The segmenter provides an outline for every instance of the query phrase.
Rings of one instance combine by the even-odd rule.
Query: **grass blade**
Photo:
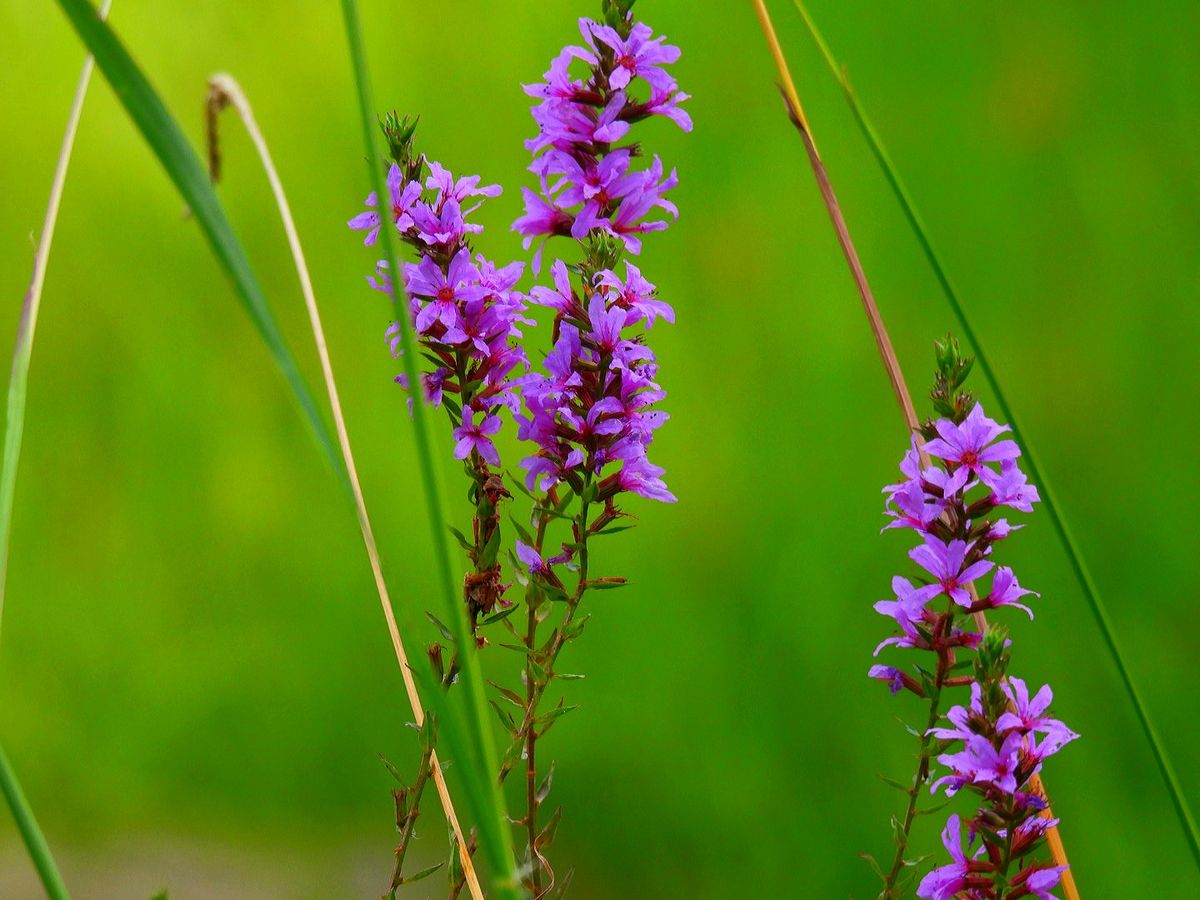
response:
[[[478,656],[468,625],[465,608],[456,586],[429,425],[428,412],[417,365],[418,354],[392,228],[380,228],[381,245],[392,276],[392,297],[404,351],[402,356],[413,400],[413,426],[439,582],[454,637],[462,660],[461,678],[468,705],[465,716],[449,703],[427,664],[416,670],[426,684],[425,697],[435,706],[445,736],[463,730],[469,737],[474,753],[459,760],[468,800],[480,831],[482,848],[492,867],[494,889],[498,896],[519,897],[503,797],[496,779],[497,761]],[[387,197],[384,158],[380,151],[370,80],[356,0],[341,0],[353,69],[371,185],[379,198]]]
[[[224,106],[233,105],[255,146],[272,191],[294,261],[322,369],[340,450],[348,475],[360,530],[415,723],[419,727],[424,723],[425,714],[396,620],[359,479],[311,279],[287,198],[264,137],[257,123],[248,100],[236,80],[229,75],[217,74],[210,79],[207,105],[210,170],[213,180],[217,180],[219,159],[217,122],[219,113]],[[432,751],[430,768],[445,816],[453,833],[468,887],[474,900],[483,900],[483,893],[436,753]]]
[[[91,53],[119,99],[189,207],[219,263],[233,283],[238,296],[287,381],[325,455],[345,489],[349,490],[347,476],[327,428],[272,316],[263,293],[203,167],[184,134],[121,42],[87,0],[56,0]]]
[[[781,77],[781,91],[791,120],[802,138],[808,158],[839,242],[856,283],[873,334],[910,434],[917,434],[918,422],[910,395],[887,331],[877,306],[823,162],[817,149],[786,61],[763,0],[755,0],[756,12]],[[1057,825],[1047,827],[1047,839],[1056,865],[1065,867],[1061,877],[1061,883],[1068,900],[1079,900],[1074,880]],[[1031,790],[1045,799],[1047,795],[1040,776],[1035,773],[1029,781]],[[886,878],[888,894],[903,860],[901,847],[890,875]],[[985,614],[981,610],[973,615],[980,633],[987,632],[988,626]],[[1054,819],[1051,807],[1048,801],[1041,812],[1046,819]],[[923,465],[928,461],[918,443]]]
[[[1200,868],[1200,833],[1173,766],[1136,686],[1105,604],[1057,502],[1055,493],[1038,462],[1033,447],[1022,430],[984,348],[971,324],[957,292],[935,248],[927,228],[873,124],[857,98],[844,69],[835,59],[803,2],[793,0],[833,75],[839,82],[858,125],[905,215],[966,339],[974,349],[978,363],[992,389],[1005,420],[1011,425],[1014,437],[1025,450],[1024,460],[1028,466],[1032,480],[1038,484],[1044,504],[1066,553],[1076,579],[1090,608],[1148,741],[1197,865]]]
[[[2,747],[0,747],[0,788],[13,814],[19,832],[50,900],[69,900],[69,894],[58,871],[45,838],[32,812]]]

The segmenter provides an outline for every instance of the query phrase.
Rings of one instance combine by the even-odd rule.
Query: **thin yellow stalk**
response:
[[[289,244],[305,301],[333,415],[337,437],[348,474],[360,529],[384,615],[415,722],[419,726],[424,723],[425,714],[403,644],[382,570],[378,550],[359,481],[314,291],[288,201],[263,136],[254,117],[248,101],[235,79],[226,74],[216,74],[209,81],[208,113],[210,164],[215,172],[218,168],[216,120],[220,110],[230,104],[236,109],[256,148],[274,196]],[[474,900],[483,900],[482,889],[435,751],[431,757],[432,776],[448,823],[453,831],[469,889]]]
[[[868,320],[892,387],[910,433],[917,434],[919,423],[903,374],[846,224],[823,162],[819,154],[782,49],[763,0],[753,0],[759,21],[776,64],[780,79],[780,86],[790,118],[802,137],[808,157],[834,228],[859,292]],[[1068,866],[1069,862],[1057,826],[1047,831],[1049,848],[1056,865]],[[1070,868],[1062,873],[1061,883],[1068,900],[1080,900]],[[1030,789],[1043,798],[1047,796],[1040,776],[1035,774],[1030,780]],[[974,620],[981,633],[988,628],[985,614],[981,611],[974,614]],[[1042,816],[1054,818],[1048,801]],[[979,598],[971,586],[973,601]]]
[[[5,598],[16,478],[23,438],[27,382],[45,278],[70,161],[83,108],[95,63],[94,58],[90,53],[85,60],[78,80],[54,173],[42,228],[35,248],[32,278],[24,300],[16,338],[8,392],[3,458],[3,471],[0,475],[0,617],[2,617]],[[99,13],[101,19],[107,18],[112,0],[105,0]]]

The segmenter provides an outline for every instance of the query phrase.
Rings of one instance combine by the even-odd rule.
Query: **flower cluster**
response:
[[[1040,846],[1048,830],[1058,822],[1042,813],[1047,804],[1033,782],[1044,761],[1078,736],[1059,721],[1045,714],[1053,697],[1050,687],[1045,685],[1031,697],[1023,679],[1006,677],[1008,658],[1007,643],[1001,632],[991,632],[979,655],[969,705],[954,705],[946,715],[950,727],[936,727],[929,732],[945,751],[937,759],[951,771],[933,783],[931,790],[943,788],[949,797],[966,787],[980,796],[981,804],[970,824],[970,843],[979,842],[970,860],[962,850],[959,818],[952,817],[942,838],[954,861],[929,872],[918,887],[917,896],[943,900],[965,895],[974,898],[1035,896],[1048,899],[1064,868],[1037,861],[1025,862]]]
[[[641,252],[640,234],[667,228],[666,220],[644,220],[656,206],[676,216],[678,211],[663,195],[678,182],[674,172],[665,177],[659,157],[643,171],[631,168],[640,148],[635,144],[613,146],[630,132],[631,124],[652,115],[667,115],[689,131],[692,122],[677,104],[687,98],[661,66],[677,61],[680,52],[624,12],[605,25],[583,18],[579,24],[587,47],[565,47],[546,74],[546,81],[525,89],[542,102],[532,109],[540,134],[526,144],[536,158],[530,169],[541,178],[542,195],[526,190],[526,214],[513,225],[530,242],[538,236],[569,235],[581,244],[585,259],[574,267],[556,259],[551,268],[554,287],[534,287],[530,294],[533,301],[554,311],[553,350],[545,359],[545,373],[533,373],[523,380],[523,398],[529,414],[521,419],[519,437],[535,442],[539,451],[523,461],[530,485],[545,489],[565,480],[578,493],[590,484],[594,498],[611,506],[612,498],[624,491],[667,502],[675,500],[661,479],[663,470],[649,461],[646,450],[667,414],[650,408],[666,396],[655,380],[658,365],[642,334],[660,317],[672,323],[675,315],[636,266],[626,260],[623,275],[616,270],[622,251]],[[649,85],[649,100],[637,101],[628,90],[636,78]],[[575,59],[587,65],[587,76],[575,81],[568,70]]]
[[[914,809],[917,789],[929,778],[932,757],[950,770],[930,787],[952,795],[966,787],[979,795],[982,804],[970,822],[971,840],[981,840],[970,859],[961,847],[959,817],[951,817],[943,838],[954,862],[928,873],[916,894],[930,899],[1047,896],[1062,875],[1059,868],[1025,860],[1055,822],[1039,814],[1046,806],[1037,777],[1044,760],[1078,736],[1045,713],[1053,695],[1047,685],[1030,698],[1025,682],[1007,675],[1010,642],[1004,630],[987,624],[985,612],[1011,606],[1034,618],[1024,600],[1038,595],[1022,587],[1011,568],[993,562],[993,548],[1018,528],[996,514],[1004,509],[1029,513],[1040,496],[1019,468],[1020,449],[1014,441],[1000,438],[1011,429],[995,422],[964,392],[956,393],[971,366],[952,341],[938,345],[939,380],[933,396],[938,409],[948,415],[925,425],[900,464],[904,480],[886,487],[888,529],[912,529],[921,541],[908,555],[922,571],[918,585],[900,576],[893,580],[894,599],[877,602],[875,610],[893,620],[900,632],[878,644],[876,655],[888,646],[932,652],[937,658],[934,669],[915,667],[915,675],[892,666],[874,665],[868,675],[886,682],[894,694],[905,689],[930,701],[929,729],[922,735],[921,764],[909,799]],[[946,714],[950,726],[939,727],[941,698],[948,689],[970,686],[970,704],[953,706]],[[958,675],[972,660],[957,662],[956,653],[972,651],[975,675]],[[902,861],[907,835],[898,835],[898,861]]]
[[[657,155],[646,169],[635,169],[634,162],[641,152],[637,144],[616,145],[626,138],[634,123],[652,116],[667,116],[687,132],[692,129],[691,118],[678,104],[689,98],[662,67],[679,59],[680,50],[653,36],[650,28],[623,15],[604,25],[583,17],[579,25],[586,46],[568,46],[555,58],[541,83],[525,86],[526,93],[542,101],[532,111],[540,132],[525,145],[536,157],[530,169],[540,178],[540,193],[524,188],[525,214],[514,223],[528,250],[534,240],[560,234],[582,240],[597,230],[620,240],[631,254],[641,252],[640,234],[666,229],[666,220],[649,218],[658,208],[677,218],[677,208],[664,197],[678,182],[674,169],[667,175]],[[576,61],[588,67],[583,77],[574,79],[570,70]],[[636,98],[637,82],[644,83],[645,99]],[[541,244],[533,257],[535,271],[540,267]]]
[[[481,185],[479,176],[454,177],[449,170],[412,152],[412,124],[390,118],[383,124],[394,156],[387,177],[388,197],[383,205],[401,239],[415,249],[420,261],[404,265],[404,283],[414,326],[429,365],[422,377],[425,396],[435,406],[445,405],[455,425],[455,458],[466,459],[476,452],[486,462],[498,467],[500,459],[492,439],[501,426],[497,407],[519,408],[512,372],[526,363],[519,327],[525,320],[526,297],[515,289],[525,265],[517,261],[501,267],[471,249],[470,237],[483,231],[481,225],[468,221],[484,200],[501,194],[499,185]],[[349,221],[349,228],[366,232],[364,244],[374,246],[383,223],[380,202],[373,192],[366,199],[367,210]],[[380,261],[369,284],[391,295],[392,287],[387,261]],[[400,354],[399,323],[392,323],[385,334],[394,357]],[[407,379],[401,374],[395,380],[407,389]]]
[[[648,325],[657,315],[673,322],[671,307],[654,297],[654,286],[644,279],[637,267],[627,262],[624,280],[607,268],[584,279],[578,292],[572,287],[566,263],[557,260],[552,267],[556,288],[533,288],[533,300],[556,310],[554,350],[545,358],[545,373],[532,373],[523,380],[523,397],[529,415],[520,417],[519,437],[536,443],[538,451],[521,462],[528,474],[528,485],[542,490],[564,480],[580,493],[586,478],[597,481],[596,500],[607,501],[620,492],[630,492],[669,503],[675,500],[661,479],[664,470],[650,462],[646,452],[656,429],[666,421],[668,414],[650,408],[666,395],[654,380],[658,368],[653,354],[639,336],[632,336],[626,331],[644,320]],[[618,471],[605,475],[610,466],[620,464]]]
[[[515,289],[525,266],[519,261],[500,267],[480,254],[473,254],[469,239],[483,230],[469,218],[485,200],[501,193],[499,185],[481,185],[479,176],[454,177],[449,170],[413,151],[415,123],[392,116],[382,123],[393,158],[387,177],[388,196],[382,206],[374,193],[366,198],[367,210],[349,221],[350,228],[366,232],[365,245],[373,246],[384,223],[382,211],[390,209],[390,221],[402,240],[416,251],[418,262],[404,264],[403,280],[413,324],[426,366],[421,375],[425,397],[436,407],[445,407],[453,430],[455,458],[463,460],[471,482],[471,498],[475,508],[471,538],[459,537],[473,565],[464,580],[464,596],[474,628],[480,614],[490,613],[502,602],[505,589],[498,554],[501,500],[511,498],[498,471],[501,461],[493,439],[501,428],[500,410],[506,406],[514,415],[520,408],[518,381],[528,367],[519,325],[533,323],[525,317],[526,297]],[[369,283],[378,290],[393,294],[388,262],[380,261]],[[401,354],[399,322],[392,323],[386,334],[393,356]],[[407,389],[407,377],[398,375],[395,380]]]

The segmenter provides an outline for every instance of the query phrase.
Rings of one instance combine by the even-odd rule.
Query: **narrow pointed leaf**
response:
[[[87,0],[58,0],[59,5],[93,56],[123,106],[187,204],[219,263],[231,280],[236,293],[288,383],[320,447],[348,493],[350,489],[344,465],[325,424],[268,307],[266,299],[210,181],[207,172],[179,126],[122,43]]]

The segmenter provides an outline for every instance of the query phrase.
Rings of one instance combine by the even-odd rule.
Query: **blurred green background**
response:
[[[0,668],[0,733],[79,898],[138,897],[168,885],[174,897],[372,897],[386,885],[395,831],[381,752],[409,769],[416,758],[405,702],[355,525],[271,362],[165,177],[99,76],[85,113],[50,269],[33,367]],[[873,897],[876,879],[856,854],[889,852],[888,818],[902,799],[875,776],[909,777],[914,744],[895,719],[918,711],[864,676],[887,622],[870,609],[905,563],[906,537],[879,534],[881,496],[907,441],[799,143],[784,116],[750,3],[641,0],[639,14],[685,52],[675,70],[697,125],[691,136],[662,121],[644,128],[644,144],[680,170],[680,224],[648,242],[640,263],[680,318],[653,331],[672,419],[654,446],[680,504],[631,503],[643,526],[602,547],[599,566],[636,584],[594,602],[592,626],[564,659],[581,711],[559,724],[542,751],[560,760],[554,791],[567,810],[551,860],[578,868],[574,897]],[[890,145],[1054,481],[1193,804],[1199,802],[1196,544],[1200,198],[1200,7],[1190,0],[1126,3],[812,2],[812,9]],[[343,226],[368,192],[338,5],[331,2],[171,4],[117,0],[113,22],[193,139],[200,142],[205,78],[222,69],[241,79],[271,143],[304,237],[365,487],[397,598],[413,611],[436,605],[409,427],[382,338],[388,309],[362,282],[374,259]],[[1055,686],[1057,712],[1084,736],[1045,771],[1084,896],[1195,898],[1200,886],[1153,761],[1044,513],[1002,550],[1041,599],[1033,626],[1013,617],[1020,672]],[[480,249],[501,260],[521,255],[507,224],[518,214],[531,121],[519,83],[536,79],[594,2],[499,3],[364,3],[379,102],[421,116],[421,147],[452,168],[504,183],[506,194],[483,209]],[[914,392],[925,391],[933,339],[953,325],[948,309],[833,83],[788,2],[771,4],[814,128]],[[0,284],[5,347],[13,332],[82,49],[55,4],[0,0]],[[296,353],[314,385],[319,375],[294,274],[248,140],[227,120],[223,197]],[[38,895],[6,814],[0,827],[0,897]],[[431,802],[417,854],[441,855],[443,831]],[[467,515],[455,468],[444,468],[458,518]],[[443,895],[436,881],[410,895]]]

